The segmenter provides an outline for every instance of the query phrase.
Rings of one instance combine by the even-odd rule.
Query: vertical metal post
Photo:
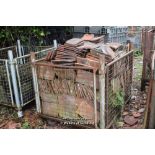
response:
[[[22,55],[21,47],[20,40],[17,40],[17,44],[18,54],[20,58]],[[22,59],[20,61],[21,64],[23,64]]]
[[[8,81],[10,93],[11,96],[12,106],[14,106],[13,94],[11,84],[10,75],[8,65],[8,60],[5,60],[5,62],[7,74]]]
[[[94,108],[95,122],[95,128],[98,128],[97,123],[97,108],[96,95],[96,70],[94,70],[93,73],[94,79],[93,77],[94,81]]]
[[[23,46],[21,46],[22,55],[24,56],[25,55]],[[23,58],[23,62],[25,65],[26,60],[25,62],[25,58]],[[21,60],[22,62],[22,59]]]
[[[105,59],[104,55],[100,55],[100,63],[99,78],[99,84],[100,88],[99,86],[100,94],[100,128],[103,129],[105,128]]]
[[[17,83],[17,79],[16,74],[15,65],[13,57],[13,54],[11,50],[8,51],[8,55],[10,62],[10,68],[11,72],[12,82],[14,93],[16,105],[18,109],[18,117],[22,117],[23,115],[21,108],[21,106],[20,101],[18,88]]]
[[[37,112],[41,113],[41,106],[39,92],[38,83],[36,70],[34,65],[35,59],[35,53],[33,52],[31,52],[31,56],[32,68],[33,79],[33,83],[35,91],[35,95],[36,103]]]
[[[54,48],[57,48],[58,47],[57,40],[53,40]]]

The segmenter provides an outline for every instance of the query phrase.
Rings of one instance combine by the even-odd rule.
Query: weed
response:
[[[134,57],[137,57],[142,55],[143,53],[140,51],[135,51],[134,53]]]
[[[22,128],[25,129],[30,129],[30,125],[29,122],[25,121],[24,122],[22,125]]]
[[[110,104],[113,106],[111,107],[118,108],[122,108],[124,104],[124,95],[125,95],[123,91],[121,90],[118,91],[114,93],[115,92],[111,92],[109,99],[110,97]]]

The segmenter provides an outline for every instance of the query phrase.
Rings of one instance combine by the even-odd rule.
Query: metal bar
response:
[[[106,123],[108,123],[108,119],[109,115],[108,111],[109,105],[109,96],[108,98],[109,92],[108,94],[109,86],[109,67],[105,68],[106,73],[105,76],[106,80],[105,87],[106,88],[105,91],[105,95],[106,99],[105,103],[106,117]],[[107,125],[109,124],[105,124],[105,128]]]
[[[38,82],[37,77],[36,68],[33,64],[32,66],[32,70],[33,78],[33,82],[35,93],[36,104],[37,112],[40,113],[41,113],[41,106],[39,92]],[[33,52],[31,52],[31,61],[32,63],[35,62],[35,53]]]
[[[134,66],[133,62],[134,64],[134,54],[132,52],[132,56],[131,69],[131,84],[134,84],[133,83],[133,76]],[[131,94],[131,89],[130,91],[130,96]],[[131,86],[132,86],[133,85],[131,85]]]
[[[15,50],[17,55],[16,57],[20,56],[18,54],[17,46],[15,46]]]
[[[51,67],[60,68],[73,69],[87,69],[92,70],[95,69],[91,67],[87,67],[85,66],[86,67],[74,66],[68,66],[56,65],[52,64],[38,63],[36,64],[34,60],[33,64],[36,65],[40,66],[38,65],[43,66],[47,66]]]
[[[0,61],[4,61],[4,62],[8,59],[0,59]]]
[[[22,55],[21,47],[20,40],[17,40],[17,44],[19,57],[23,56]],[[23,61],[21,59],[20,63],[23,64]]]
[[[7,74],[9,86],[11,98],[12,104],[12,106],[15,106],[14,103],[13,95],[11,83],[9,70],[8,67],[8,60],[5,61]]]
[[[15,99],[17,108],[18,108],[18,117],[22,117],[23,115],[21,108],[20,100],[19,95],[17,83],[16,72],[14,64],[15,65],[14,63],[13,54],[11,50],[8,51],[8,56],[11,63],[10,62],[10,66],[12,81],[13,87]]]
[[[65,122],[64,121],[63,119],[50,116],[47,116],[47,115],[40,113],[42,114],[39,113],[40,116],[44,118],[51,119],[55,121],[61,122]],[[75,124],[77,125],[65,125],[67,126],[74,127],[75,126],[76,127],[89,129],[93,129],[95,127],[91,126],[79,124]]]
[[[96,95],[96,71],[94,69],[93,73],[94,79],[93,77],[94,81],[94,109],[95,123],[95,128],[98,128],[97,123],[97,108]]]
[[[54,48],[57,48],[58,47],[57,40],[53,40]]]
[[[17,57],[16,59],[24,58],[29,57],[30,57],[30,54],[28,54],[26,55]]]
[[[0,48],[0,51],[11,49],[16,47],[16,45],[12,46],[4,48]]]
[[[23,45],[22,47],[21,45],[22,55],[25,56]],[[25,65],[25,57],[23,60],[23,61]]]
[[[100,55],[100,67],[101,65],[99,72],[99,83],[100,89],[99,87],[100,93],[100,128],[103,129],[105,128],[105,57],[102,55]]]
[[[36,52],[34,53],[36,54],[47,51],[51,50],[55,50],[55,48],[53,47],[51,48],[50,48]]]
[[[119,58],[107,64],[106,66],[109,66],[120,60],[125,57],[129,55],[134,52],[133,50],[131,51]]]
[[[19,89],[21,101],[22,107],[24,103],[23,102],[23,97],[21,87],[21,79],[20,78],[18,66],[17,59],[14,59],[14,61],[16,65],[15,68],[16,66],[17,79],[18,79]]]
[[[32,54],[28,54],[23,56],[17,57],[17,59],[30,57],[31,55]],[[38,54],[39,53],[48,51],[50,49],[46,50],[48,49],[40,51],[39,52],[35,52],[35,54]],[[36,60],[35,59],[35,61],[36,61]]]
[[[30,100],[27,102],[23,103],[23,107],[24,106],[35,100],[35,96],[34,98]]]
[[[41,59],[35,60],[35,63],[39,61],[47,60],[45,59],[47,58],[43,58]]]

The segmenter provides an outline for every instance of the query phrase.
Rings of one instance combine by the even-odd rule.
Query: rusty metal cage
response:
[[[96,70],[87,66],[77,66],[79,65],[71,66],[65,66],[55,65],[42,59],[35,60],[36,54],[31,57],[33,65],[33,77],[35,88],[37,110],[42,116],[46,116],[56,120],[60,120],[67,124],[86,125],[87,127],[91,127],[96,128],[100,127],[101,119],[104,119],[105,123],[105,128],[110,128],[111,124],[115,119],[118,114],[120,114],[120,110],[117,106],[113,105],[111,98],[117,99],[116,91],[123,93],[122,99],[124,103],[128,102],[131,96],[132,77],[133,67],[133,50],[118,59],[113,61],[105,66],[104,77],[105,75],[105,79],[104,86],[105,84],[105,89],[102,96],[105,96],[105,110],[105,115],[101,115],[101,96],[100,75],[100,69]]]
[[[113,102],[117,102],[117,98],[120,97],[121,94],[123,98],[123,102],[126,104],[129,100],[131,96],[132,81],[133,67],[133,52],[129,52],[129,53],[122,57],[116,60],[111,62],[112,63],[107,64],[106,69],[106,90],[105,94],[106,98],[106,122],[107,126],[111,126],[110,125],[117,115],[120,114],[120,108],[115,107],[115,104],[118,104]],[[120,100],[119,102],[121,102]]]

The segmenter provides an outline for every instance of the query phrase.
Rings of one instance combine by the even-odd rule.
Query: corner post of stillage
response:
[[[17,44],[18,54],[20,58],[22,56],[21,45],[20,40],[17,40]],[[23,62],[21,58],[20,60],[20,64],[23,64]]]
[[[8,56],[10,63],[9,62],[10,67],[11,75],[12,84],[14,92],[15,100],[18,111],[18,117],[22,117],[23,116],[22,109],[20,101],[19,93],[18,88],[17,78],[16,73],[16,67],[15,66],[16,64],[13,57],[13,53],[12,50],[8,50]]]
[[[30,52],[31,56],[31,62],[32,66],[31,64],[32,68],[33,82],[34,90],[35,94],[36,106],[37,112],[41,113],[41,109],[40,105],[41,107],[40,102],[39,90],[38,85],[37,74],[35,64],[35,52]]]
[[[57,41],[58,40],[53,40],[53,44],[55,49],[57,49],[58,46]]]
[[[102,54],[100,54],[99,57],[100,66],[99,73],[99,82],[100,98],[100,128],[103,129],[105,128],[105,56]]]
[[[96,98],[97,100],[96,93],[96,74],[97,70],[95,69],[93,69],[93,75],[94,79],[93,77],[94,81],[93,84],[94,82],[94,109],[95,123],[95,128],[97,129],[98,128],[97,123],[97,103]]]

